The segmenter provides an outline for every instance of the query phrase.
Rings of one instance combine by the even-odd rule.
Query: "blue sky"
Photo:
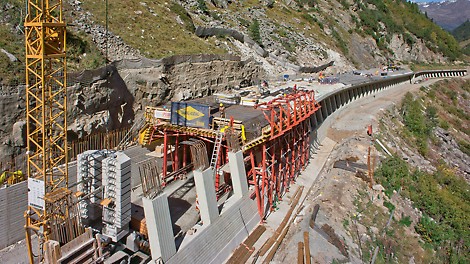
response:
[[[443,0],[412,0],[412,2],[440,2]]]

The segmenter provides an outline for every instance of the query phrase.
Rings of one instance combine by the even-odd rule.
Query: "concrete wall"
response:
[[[27,208],[27,180],[22,182],[8,187],[0,188],[0,221],[1,225],[0,232],[0,249],[15,243],[20,240],[24,239],[25,235],[24,225],[25,225],[24,213]]]
[[[234,204],[224,212],[210,225],[204,229],[191,241],[166,262],[168,264],[200,264],[223,263],[238,246],[260,222],[256,201],[250,199],[248,195]]]

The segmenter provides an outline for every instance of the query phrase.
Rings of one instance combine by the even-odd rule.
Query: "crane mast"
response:
[[[68,188],[67,143],[67,105],[66,82],[67,73],[66,64],[66,26],[62,16],[62,0],[27,0],[27,14],[25,18],[26,74],[26,102],[27,134],[28,208],[25,214],[26,223],[25,228],[30,263],[34,263],[34,256],[39,255],[38,260],[43,262],[43,244],[49,240],[56,240],[62,245],[68,242],[78,235],[83,232],[78,220],[78,211],[74,209],[71,192]],[[33,232],[37,234],[39,247],[38,252],[34,252],[31,243],[31,236]]]

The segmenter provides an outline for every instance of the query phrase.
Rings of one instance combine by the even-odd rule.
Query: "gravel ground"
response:
[[[338,144],[331,152],[327,162],[313,186],[312,191],[304,204],[304,208],[294,221],[287,235],[273,259],[273,263],[284,263],[291,262],[297,259],[298,242],[303,241],[303,231],[309,231],[310,249],[312,257],[312,263],[330,263],[335,259],[341,262],[361,263],[358,247],[343,226],[342,219],[355,209],[354,200],[358,189],[365,188],[366,182],[354,176],[354,173],[332,167],[335,161],[352,157],[358,158],[357,163],[367,164],[367,150],[370,140],[366,134],[366,127],[370,124],[377,127],[381,112],[394,104],[398,103],[407,91],[417,91],[422,85],[429,85],[437,80],[429,80],[420,84],[401,84],[376,95],[363,98],[344,107],[336,114],[330,117],[335,119],[333,125],[329,128],[327,136]],[[326,223],[334,229],[336,235],[344,241],[348,248],[349,256],[344,256],[337,247],[328,242],[328,235],[321,229]],[[309,227],[309,220],[315,204],[319,204],[320,208],[315,226],[313,230]]]

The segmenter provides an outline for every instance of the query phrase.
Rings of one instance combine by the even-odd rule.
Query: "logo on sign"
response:
[[[182,108],[177,111],[177,113],[186,119],[190,121],[204,116],[205,115],[191,106],[187,106],[186,108]]]

